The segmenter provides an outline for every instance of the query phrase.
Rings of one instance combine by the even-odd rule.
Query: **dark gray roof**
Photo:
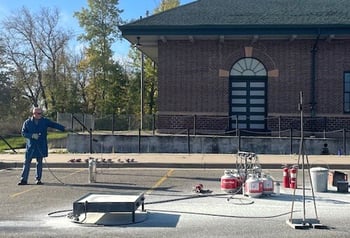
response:
[[[128,25],[141,26],[158,26],[162,25],[177,26],[200,25],[280,25],[307,25],[324,24],[328,25],[339,24],[350,24],[350,0],[199,0],[194,2],[139,20]]]
[[[228,36],[270,36],[292,35],[313,37],[318,34],[325,36],[350,36],[350,0],[198,0],[191,3],[187,4],[129,23],[119,27],[122,32],[122,36],[134,44],[138,36],[145,40],[153,41],[178,36],[219,36],[224,36],[226,40]]]

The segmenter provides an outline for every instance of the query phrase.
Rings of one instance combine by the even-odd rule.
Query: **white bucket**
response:
[[[328,169],[326,168],[319,167],[315,167],[310,169],[312,185],[314,191],[319,192],[326,192],[328,189],[327,184],[328,186]]]

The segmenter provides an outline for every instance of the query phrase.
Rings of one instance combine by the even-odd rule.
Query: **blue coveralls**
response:
[[[61,125],[48,119],[43,117],[36,121],[32,116],[24,122],[22,128],[22,134],[26,139],[26,147],[25,158],[21,177],[21,181],[26,182],[28,181],[28,177],[30,169],[32,158],[36,158],[37,162],[36,167],[36,176],[35,174],[36,180],[40,181],[42,176],[42,162],[43,158],[48,156],[47,133],[47,128],[54,128],[61,131],[65,130],[64,126]],[[37,140],[32,138],[33,133],[38,133],[39,137]]]

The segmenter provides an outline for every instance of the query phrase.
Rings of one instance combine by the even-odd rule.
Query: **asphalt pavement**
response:
[[[265,173],[270,175],[275,181],[282,181],[282,166],[286,165],[305,164],[311,167],[325,167],[331,170],[340,170],[350,175],[350,156],[322,155],[257,155],[248,157],[226,154],[73,154],[62,151],[51,151],[45,160],[43,185],[35,185],[33,178],[34,170],[31,170],[29,185],[17,186],[24,156],[23,152],[16,154],[5,153],[0,155],[0,219],[0,237],[121,237],[189,237],[193,238],[206,237],[310,237],[349,237],[349,225],[348,212],[350,208],[350,192],[340,192],[330,183],[326,192],[312,191],[308,175],[304,187],[300,171],[297,177],[297,189],[285,188],[280,184],[280,192],[276,191],[276,184],[273,194],[256,198],[240,193],[227,193],[220,188],[220,179],[225,169],[234,168],[243,163],[259,163]],[[109,209],[112,202],[131,196],[145,195],[145,210],[141,210],[141,206],[137,206],[135,222],[130,221],[130,214],[114,212],[100,213],[88,212],[80,214],[78,222],[70,218],[75,203],[90,194],[109,194],[117,197],[97,204]],[[97,162],[97,176],[95,182],[89,182],[88,161],[91,157]],[[199,193],[194,190],[198,184],[203,184],[203,190]],[[87,210],[91,200],[83,203]],[[300,229],[291,226],[300,226]]]

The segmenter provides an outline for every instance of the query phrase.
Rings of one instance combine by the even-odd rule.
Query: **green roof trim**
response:
[[[222,26],[207,25],[203,26],[185,26],[187,27],[179,26],[161,26],[135,27],[130,26],[126,28],[121,28],[124,35],[188,35],[186,34],[195,35],[264,35],[286,35],[295,34],[316,35],[320,34],[321,35],[338,34],[338,35],[350,33],[350,26],[346,25],[325,25],[321,26],[317,25],[309,25],[305,26],[301,25],[266,25],[262,26],[254,25],[249,25],[244,26],[240,25],[228,26]]]

